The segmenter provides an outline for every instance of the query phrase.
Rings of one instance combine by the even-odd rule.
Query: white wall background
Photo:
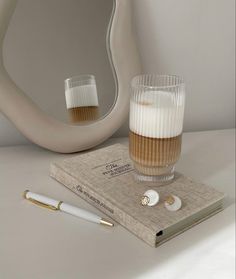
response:
[[[185,131],[194,131],[231,128],[235,127],[235,10],[235,0],[134,0],[135,5],[136,27],[138,35],[138,42],[145,72],[152,73],[174,74],[183,76],[187,85],[187,97],[184,128]],[[127,132],[127,127],[123,126],[121,132]]]
[[[185,131],[191,131],[233,128],[235,125],[235,93],[235,0],[134,0],[134,7],[135,21],[139,45],[145,72],[175,74],[183,76],[187,84],[187,101],[184,127]],[[24,143],[27,141],[16,130],[11,123],[0,114],[0,145]],[[128,118],[127,121],[114,136],[126,136],[128,131]]]

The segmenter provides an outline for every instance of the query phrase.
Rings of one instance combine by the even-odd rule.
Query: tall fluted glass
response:
[[[66,104],[70,119],[71,123],[85,123],[99,119],[99,108],[97,90],[95,77],[92,75],[81,75],[79,76],[72,77],[65,80],[65,92]]]
[[[136,178],[141,181],[166,182],[174,179],[174,173],[175,165],[180,156],[185,102],[185,85],[182,78],[177,76],[161,75],[142,75],[134,77],[131,84],[132,90],[130,104],[130,127],[129,144],[130,156],[134,164]]]

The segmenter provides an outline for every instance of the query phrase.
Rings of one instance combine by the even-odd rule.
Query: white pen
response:
[[[31,192],[27,190],[23,193],[23,197],[28,200],[35,204],[39,205],[52,210],[59,210],[66,213],[79,217],[88,221],[104,225],[110,226],[110,227],[114,226],[114,224],[104,219],[97,215],[85,210],[68,204],[62,201],[58,201],[48,197],[38,194]]]

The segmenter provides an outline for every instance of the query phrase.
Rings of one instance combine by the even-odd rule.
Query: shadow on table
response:
[[[228,206],[235,202],[234,195],[234,185],[232,185],[234,179],[232,175],[234,175],[234,167],[235,161],[234,154],[234,148],[232,140],[234,138],[226,138],[223,133],[218,133],[215,131],[217,140],[214,141],[214,135],[210,134],[203,133],[202,137],[198,134],[196,138],[192,143],[188,141],[188,147],[185,146],[185,140],[187,140],[188,134],[185,134],[183,138],[183,151],[180,159],[177,166],[177,170],[192,178],[212,186],[218,190],[226,193],[226,205]],[[225,177],[223,183],[219,181],[217,176],[223,174],[221,175]],[[191,139],[193,136],[191,133]]]
[[[127,234],[119,250],[114,251],[113,256],[111,253],[110,257],[117,260],[117,265],[110,267],[104,278],[136,278],[140,276],[145,276],[145,273],[151,272],[154,268],[157,270],[170,261],[172,261],[177,257],[191,249],[194,249],[203,242],[210,240],[215,234],[218,234],[234,222],[234,214],[228,214],[227,218],[221,217],[218,215],[226,213],[224,211],[205,221],[191,229],[156,248],[152,248],[140,241],[140,245],[137,245],[136,241],[131,240],[127,244]],[[176,278],[181,278],[181,274],[176,274]],[[122,243],[122,242],[119,238],[119,242]]]

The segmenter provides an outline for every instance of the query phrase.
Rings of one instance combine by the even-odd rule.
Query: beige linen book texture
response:
[[[78,195],[126,228],[131,232],[151,246],[155,247],[178,234],[218,212],[222,210],[222,206],[224,195],[213,188],[193,181],[179,173],[173,183],[155,188],[160,195],[160,202],[154,207],[142,206],[140,200],[146,190],[153,188],[149,183],[139,183],[134,180],[133,175],[134,170],[129,155],[127,147],[120,144],[116,144],[111,146],[79,155],[62,161],[51,164],[50,175]],[[176,195],[180,197],[183,203],[182,207],[179,211],[173,212],[168,211],[164,206],[164,199],[171,194]]]

